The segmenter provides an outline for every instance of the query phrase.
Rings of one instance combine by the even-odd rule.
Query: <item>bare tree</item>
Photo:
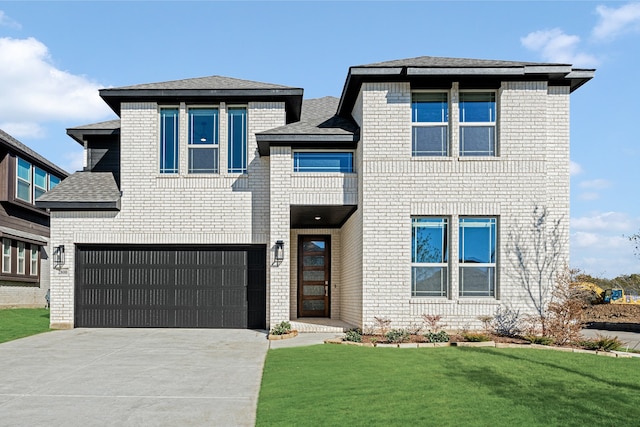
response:
[[[544,207],[537,206],[533,208],[531,225],[523,229],[512,230],[509,235],[510,245],[509,244],[510,259],[517,278],[533,306],[541,324],[543,336],[546,332],[546,326],[547,308],[553,297],[553,292],[557,277],[566,262],[563,255],[566,244],[564,233],[563,217],[552,219],[548,209]]]

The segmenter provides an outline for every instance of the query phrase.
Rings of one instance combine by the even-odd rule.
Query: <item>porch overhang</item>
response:
[[[340,228],[357,209],[357,205],[291,205],[290,210],[291,228]]]

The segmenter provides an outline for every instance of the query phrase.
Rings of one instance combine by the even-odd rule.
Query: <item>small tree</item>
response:
[[[532,304],[540,323],[543,335],[546,333],[546,319],[547,307],[553,298],[552,294],[557,275],[565,261],[563,257],[564,249],[566,245],[563,218],[552,219],[547,208],[535,206],[532,213],[532,223],[528,228],[515,230],[508,234],[510,242],[509,249],[511,263],[516,272],[517,278]]]
[[[579,341],[582,329],[584,325],[583,316],[583,306],[586,290],[579,286],[575,286],[577,270],[571,270],[566,266],[558,275],[555,286],[553,290],[552,300],[548,306],[548,310],[546,314],[546,330],[543,335],[551,337],[557,345],[562,345]]]

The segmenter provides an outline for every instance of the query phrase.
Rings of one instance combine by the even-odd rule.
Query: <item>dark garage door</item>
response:
[[[264,246],[213,247],[157,246],[100,246],[78,245],[76,249],[76,286],[75,327],[170,327],[193,328],[243,328],[264,329],[266,314],[266,250]]]

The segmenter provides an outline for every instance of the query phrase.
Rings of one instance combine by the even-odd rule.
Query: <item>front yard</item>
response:
[[[620,359],[583,354],[527,349],[445,348],[407,349],[320,345],[316,346],[270,350],[265,365],[257,413],[257,425],[418,425],[533,426],[632,425],[638,422],[637,409],[640,405],[640,359]]]
[[[0,343],[1,343],[43,332],[49,331],[49,310],[42,308],[40,309],[0,309]]]

